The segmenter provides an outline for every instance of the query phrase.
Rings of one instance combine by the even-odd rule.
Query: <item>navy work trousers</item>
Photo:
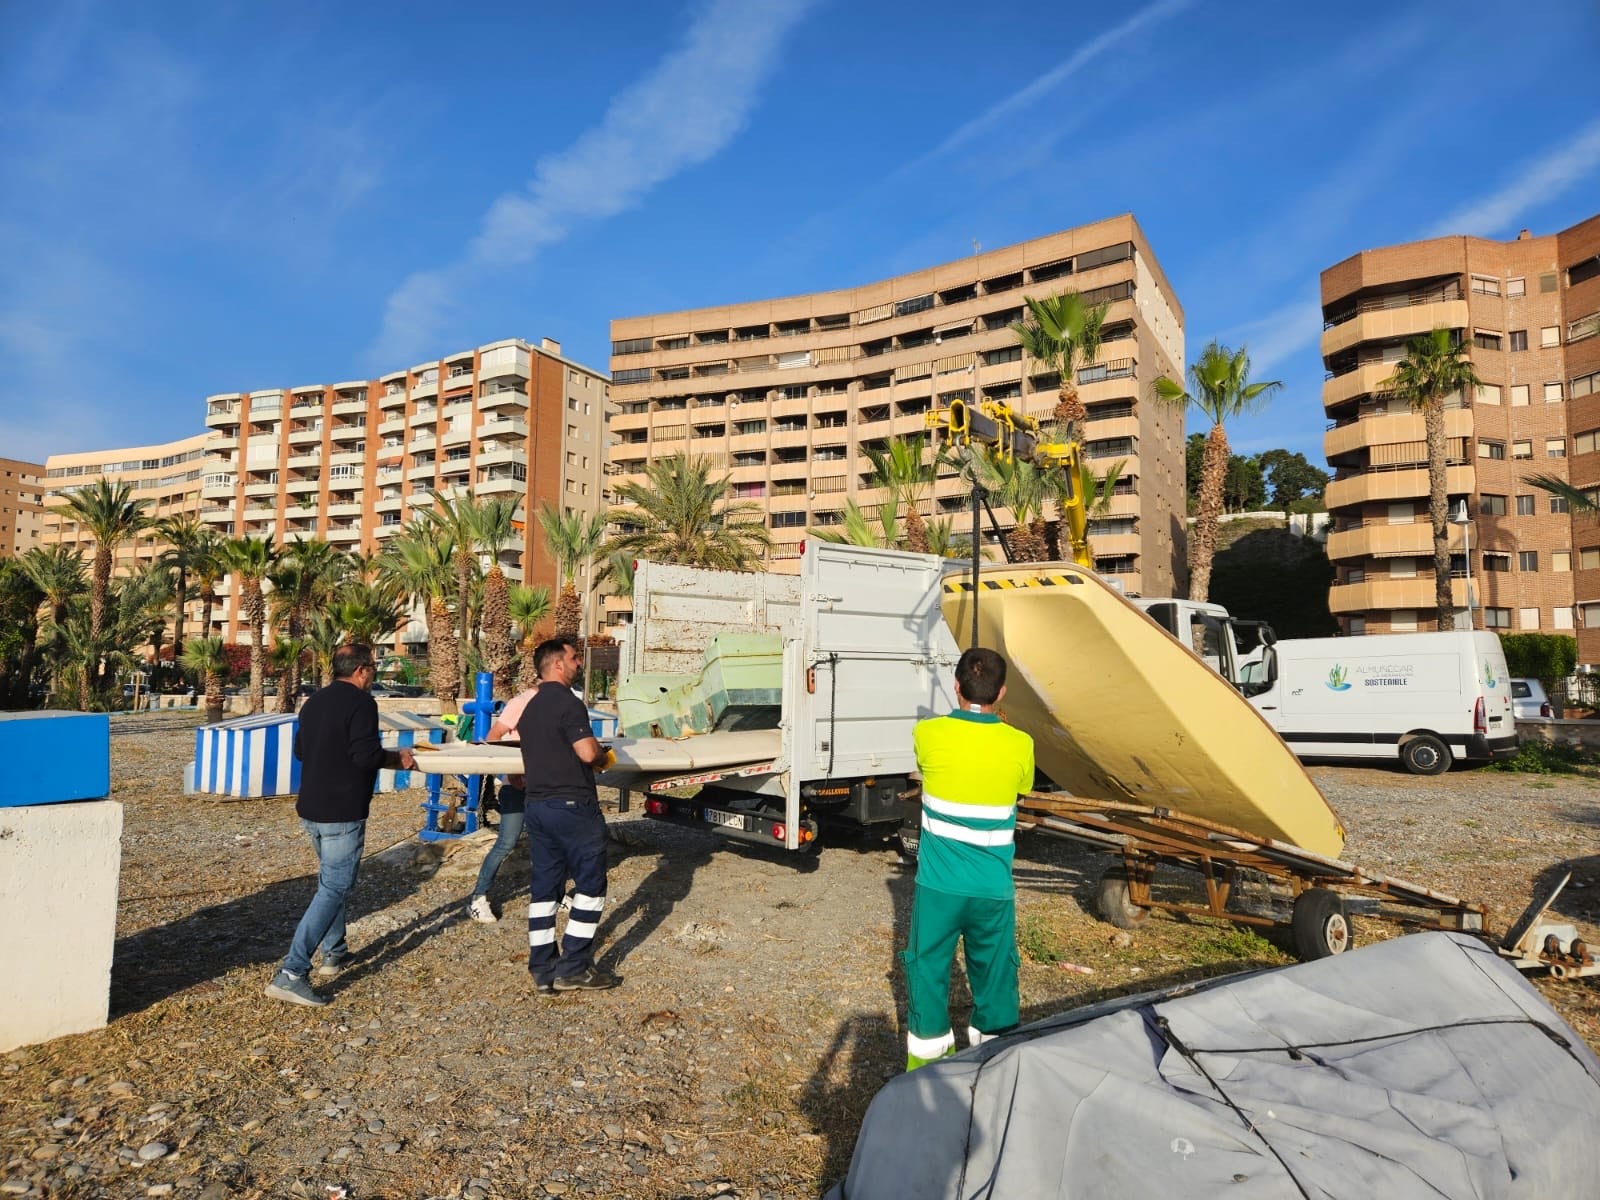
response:
[[[595,935],[605,900],[607,884],[607,839],[605,822],[595,799],[563,799],[529,800],[524,813],[529,842],[531,873],[528,915],[529,971],[537,984],[584,973],[593,965]],[[558,946],[556,935],[556,913],[569,878],[574,887],[568,921]]]

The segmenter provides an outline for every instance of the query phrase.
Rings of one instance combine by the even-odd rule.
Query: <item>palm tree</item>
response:
[[[250,661],[250,712],[256,715],[264,710],[264,646],[266,607],[262,584],[273,570],[278,560],[278,553],[267,540],[251,536],[244,536],[228,542],[223,553],[230,575],[238,582],[242,614],[251,636]]]
[[[102,633],[110,579],[117,550],[149,525],[148,500],[134,499],[132,485],[123,481],[113,482],[103,477],[69,495],[66,506],[58,510],[93,536],[95,547],[92,563],[88,634],[89,644],[98,643]],[[79,706],[87,709],[90,681],[99,664],[89,663],[79,685]]]
[[[1011,511],[1014,525],[1003,537],[1012,562],[1041,562],[1048,558],[1044,516],[1048,493],[1045,471],[1031,461],[1020,459],[1001,460],[984,457],[973,459],[983,484],[1001,506]]]
[[[313,538],[298,538],[284,547],[280,554],[278,571],[273,580],[275,589],[283,594],[285,607],[283,624],[287,638],[298,640],[303,637],[311,612],[328,607],[336,601],[340,587],[353,574],[354,564],[346,553],[325,540]],[[292,687],[297,690],[299,683],[299,659],[295,660]]]
[[[338,648],[346,642],[344,627],[339,614],[319,610],[310,615],[303,640],[312,658],[321,687],[333,683],[332,660]]]
[[[825,542],[865,547],[896,548],[899,542],[898,517],[898,497],[893,490],[871,517],[853,498],[846,501],[842,524],[836,528],[809,528],[807,534]],[[871,523],[876,517],[877,529]],[[924,546],[928,540],[924,534]]]
[[[211,636],[212,617],[217,598],[215,587],[227,573],[225,553],[226,539],[209,527],[204,530],[200,544],[196,547],[190,566],[202,604],[201,625],[202,636]]]
[[[186,646],[182,661],[183,667],[202,678],[205,698],[205,723],[214,724],[222,720],[224,708],[223,682],[228,673],[229,663],[221,638],[208,636],[194,639]]]
[[[52,692],[59,692],[62,687],[61,671],[64,658],[64,637],[69,608],[87,589],[86,568],[80,551],[59,543],[47,547],[33,546],[16,560],[23,573],[43,595],[43,604],[48,610],[47,620],[40,632],[46,643],[45,652],[50,671]]]
[[[184,647],[185,606],[189,599],[189,577],[205,544],[208,528],[193,514],[182,514],[161,519],[155,527],[159,537],[167,545],[156,561],[174,572],[176,577],[173,647],[174,663],[181,659]]]
[[[971,535],[959,535],[955,533],[955,522],[953,516],[938,517],[928,523],[929,553],[948,558],[969,558],[971,554]]]
[[[456,583],[455,546],[434,522],[413,522],[400,535],[390,538],[379,559],[379,581],[410,604],[423,608],[428,635],[430,682],[445,714],[456,715],[461,684],[458,643],[447,598]]]
[[[471,630],[471,583],[478,564],[475,555],[477,531],[480,524],[479,507],[471,492],[463,491],[449,497],[436,489],[429,489],[435,507],[424,514],[424,518],[453,546],[453,561],[455,573],[457,613],[459,624],[459,647],[468,644]]]
[[[1072,440],[1080,434],[1088,414],[1077,393],[1076,378],[1078,367],[1095,362],[1099,352],[1103,323],[1109,308],[1109,304],[1089,305],[1073,290],[1059,295],[1042,299],[1024,297],[1028,312],[1027,319],[1013,323],[1011,328],[1025,355],[1050,367],[1059,377],[1059,398],[1054,414],[1055,421],[1067,427],[1067,439]]]
[[[1279,381],[1251,382],[1249,358],[1245,346],[1236,352],[1212,340],[1189,369],[1190,391],[1164,376],[1154,381],[1153,394],[1156,401],[1184,409],[1193,404],[1211,423],[1204,450],[1194,531],[1190,546],[1190,578],[1188,599],[1204,602],[1207,598],[1229,452],[1224,423],[1249,412],[1284,385]]]
[[[507,581],[499,560],[500,554],[517,539],[514,525],[516,502],[508,499],[496,498],[484,501],[477,509],[474,537],[477,548],[489,557],[490,565],[484,580],[481,622],[485,668],[494,675],[496,695],[505,696],[510,683],[509,674],[515,658]]]
[[[925,461],[923,435],[917,434],[904,437],[891,437],[884,449],[863,445],[862,450],[872,465],[871,485],[888,489],[891,499],[905,502],[905,547],[915,553],[929,553],[928,535],[919,507],[922,500],[937,478],[941,467],[950,462],[948,446],[938,447],[931,461]]]
[[[1448,540],[1448,470],[1444,401],[1449,396],[1460,393],[1465,403],[1469,388],[1475,389],[1482,384],[1470,360],[1464,357],[1468,349],[1448,330],[1441,327],[1408,340],[1406,356],[1398,363],[1384,390],[1406,402],[1415,411],[1420,411],[1424,417],[1429,485],[1429,512],[1432,529],[1436,586],[1437,628],[1443,632],[1455,626]]]
[[[387,641],[405,622],[406,617],[387,588],[364,582],[350,582],[341,590],[331,612],[346,641],[370,645]]]
[[[560,594],[555,607],[554,636],[578,636],[583,609],[575,589],[575,578],[581,565],[599,550],[604,536],[604,517],[579,513],[565,513],[546,501],[539,513],[548,548],[557,565],[562,584]]]
[[[282,713],[293,713],[300,659],[308,647],[307,640],[281,635],[275,641],[269,653],[269,658],[276,681],[277,691],[277,712]]]
[[[539,586],[511,585],[508,594],[508,615],[518,632],[518,648],[520,659],[517,690],[522,691],[532,687],[537,677],[533,652],[539,627],[549,615],[551,607],[549,587]],[[631,563],[628,581],[631,595]]]
[[[608,511],[607,520],[625,527],[624,531],[610,538],[600,550],[606,559],[618,553],[637,559],[732,570],[756,570],[762,553],[773,545],[760,504],[728,500],[728,476],[712,479],[710,461],[678,455],[648,462],[645,483],[625,482],[616,489],[621,505]]]

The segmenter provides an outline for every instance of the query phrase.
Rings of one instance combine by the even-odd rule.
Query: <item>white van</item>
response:
[[[1481,762],[1513,755],[1518,747],[1508,672],[1498,635],[1488,632],[1438,632],[1277,641],[1252,668],[1244,692],[1300,758],[1387,758],[1397,754],[1407,771],[1430,775],[1447,771],[1452,761]]]

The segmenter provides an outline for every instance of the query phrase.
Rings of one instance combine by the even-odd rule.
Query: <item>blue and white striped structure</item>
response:
[[[589,717],[594,736],[598,739],[607,739],[616,737],[618,733],[618,718],[616,714],[603,712],[590,707]]]
[[[299,788],[301,765],[292,752],[297,718],[292,714],[261,714],[203,726],[196,730],[196,753],[187,773],[186,792],[243,797],[262,797],[295,794]],[[379,712],[381,744],[390,749],[413,746],[420,741],[442,743],[448,739],[448,730],[435,718],[400,712]],[[403,790],[424,784],[421,772],[381,770],[375,792]]]

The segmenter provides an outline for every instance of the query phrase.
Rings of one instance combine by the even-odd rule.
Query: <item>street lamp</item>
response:
[[[1450,523],[1462,527],[1466,570],[1466,627],[1468,631],[1474,629],[1473,616],[1474,599],[1473,590],[1473,574],[1471,569],[1470,546],[1470,518],[1466,499],[1462,498],[1450,518]]]

